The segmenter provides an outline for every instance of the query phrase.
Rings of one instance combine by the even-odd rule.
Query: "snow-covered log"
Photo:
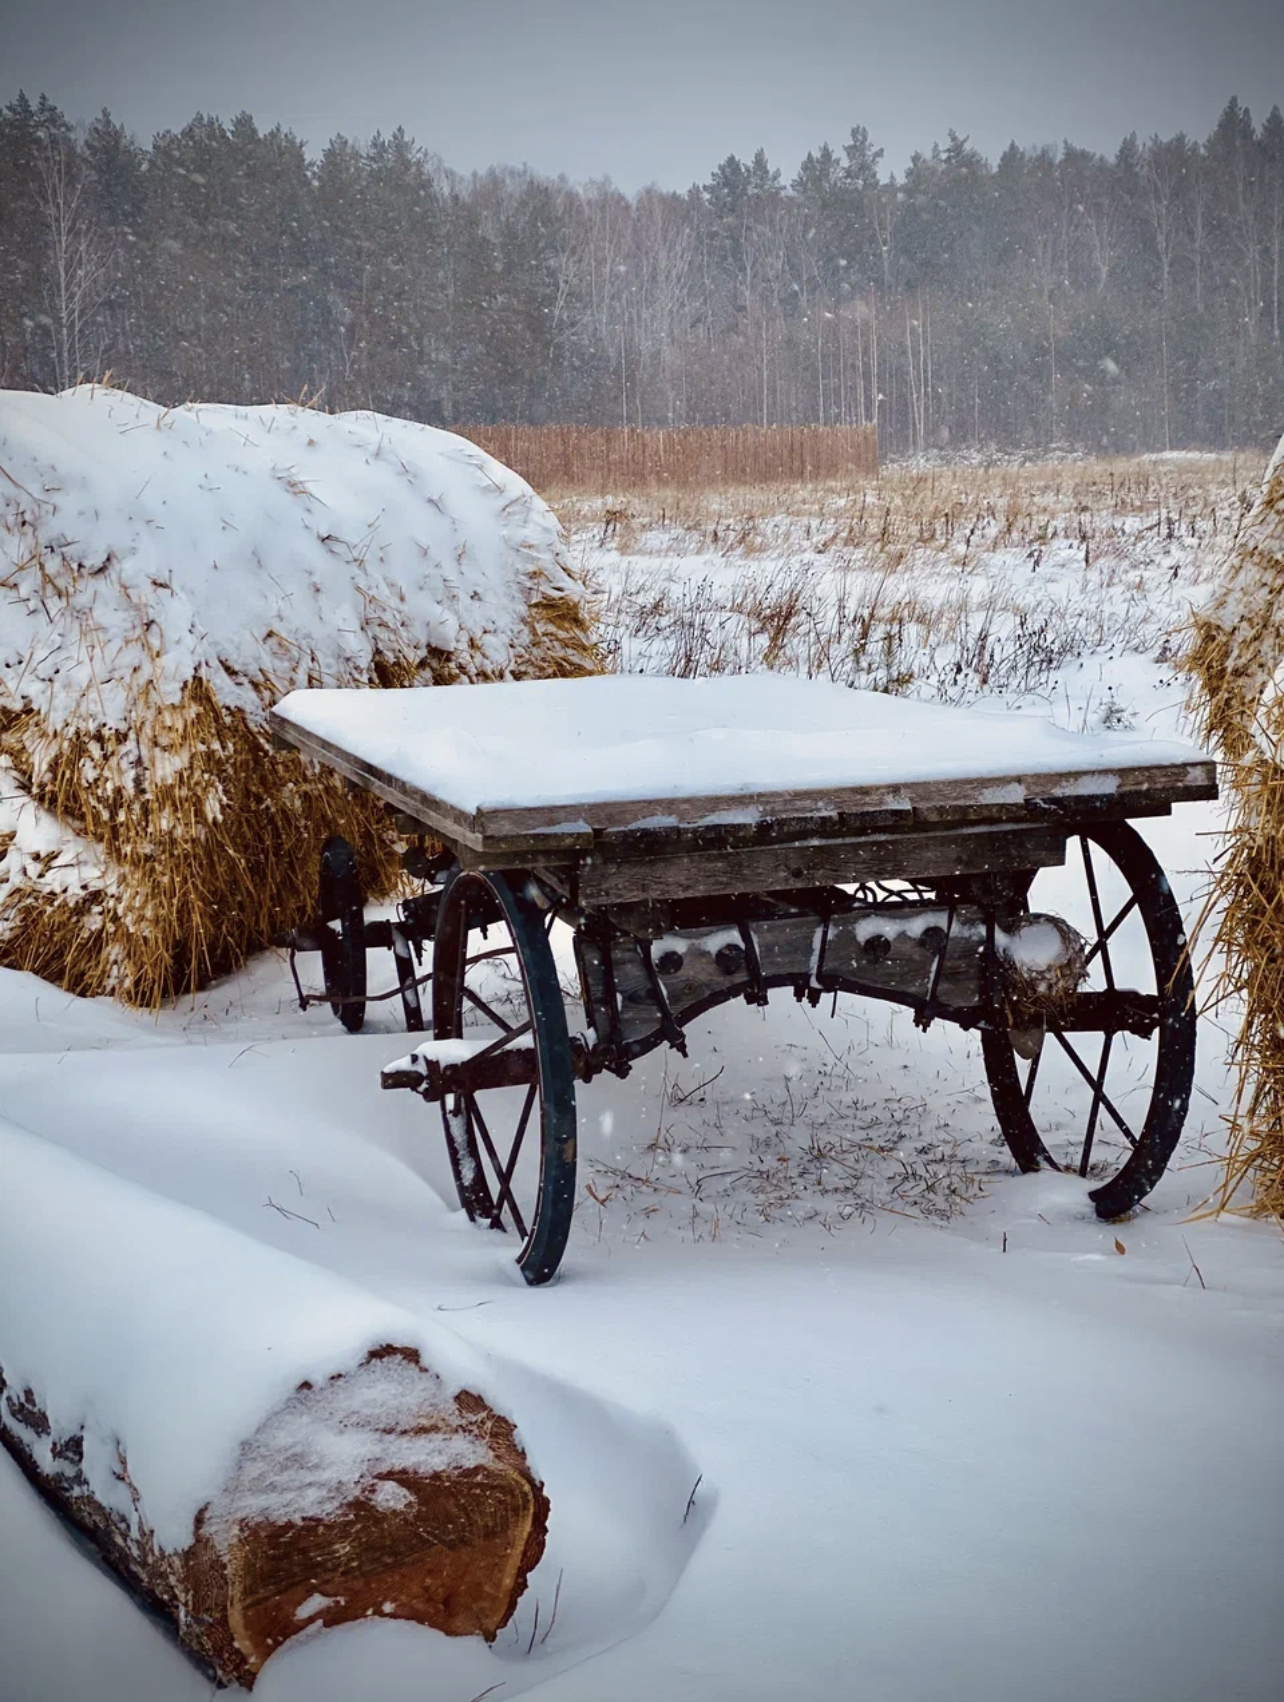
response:
[[[486,1393],[495,1375],[454,1338],[296,1258],[265,1247],[193,1210],[149,1193],[0,1120],[0,1439],[46,1498],[85,1533],[128,1586],[171,1620],[183,1645],[220,1680],[250,1686],[268,1655],[300,1631],[373,1617],[409,1619],[453,1635],[494,1636],[510,1617],[544,1545],[549,1503],[512,1426]]]

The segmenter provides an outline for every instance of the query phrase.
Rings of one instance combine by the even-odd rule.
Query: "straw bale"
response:
[[[334,831],[352,840],[369,894],[387,897],[399,880],[398,843],[383,808],[268,742],[266,707],[297,686],[391,686],[586,673],[598,668],[583,592],[565,563],[557,520],[525,483],[472,444],[450,434],[368,413],[328,416],[297,407],[161,409],[121,391],[84,387],[57,397],[0,392],[0,850],[0,964],[32,971],[83,995],[112,993],[145,1006],[199,988],[313,913],[319,846]]]
[[[1256,1210],[1284,1218],[1284,443],[1282,439],[1264,477],[1262,490],[1233,547],[1222,583],[1209,605],[1197,614],[1188,664],[1202,689],[1197,707],[1205,734],[1224,760],[1223,783],[1231,805],[1225,843],[1215,867],[1209,913],[1217,919],[1213,952],[1221,954],[1216,995],[1242,1003],[1243,1017],[1234,1052],[1238,1077],[1229,1153],[1218,1204],[1230,1205],[1244,1182],[1251,1182]]]

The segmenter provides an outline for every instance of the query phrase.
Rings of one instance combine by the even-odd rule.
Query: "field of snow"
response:
[[[149,1018],[0,972],[0,1106],[13,1123],[279,1251],[453,1337],[500,1380],[552,1501],[549,1549],[511,1626],[493,1650],[389,1622],[297,1639],[267,1664],[255,1693],[273,1702],[470,1702],[531,1692],[555,1702],[847,1697],[904,1702],[1194,1702],[1275,1697],[1284,1647],[1278,1609],[1284,1550],[1276,1483],[1284,1365],[1284,1240],[1267,1224],[1198,1214],[1215,1181],[1225,1111],[1227,1011],[1202,1017],[1197,1087],[1183,1144],[1148,1206],[1126,1225],[1101,1225],[1075,1177],[1017,1177],[993,1122],[975,1040],[881,1004],[723,1006],[692,1029],[690,1061],[654,1053],[627,1078],[580,1089],[581,1202],[561,1281],[528,1291],[494,1242],[456,1212],[437,1114],[409,1095],[380,1093],[378,1070],[407,1049],[389,1002],[352,1038],[326,1014],[295,1010],[286,964],[267,956],[196,1000]],[[882,507],[749,512],[745,498],[609,521],[602,509],[568,507],[571,555],[596,586],[610,650],[623,667],[693,674],[779,668],[936,700],[1042,713],[1067,730],[1187,739],[1168,638],[1209,581],[1252,478],[1204,462],[1124,471],[1112,491],[1095,472],[919,474],[888,482]],[[58,1525],[0,1455],[0,1702],[197,1702],[210,1688]],[[1142,824],[1190,914],[1197,910],[1219,818],[1213,805]],[[391,986],[390,968],[372,957],[371,987]]]

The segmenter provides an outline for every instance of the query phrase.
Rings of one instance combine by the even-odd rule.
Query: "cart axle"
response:
[[[507,1048],[501,1051],[486,1051],[469,1058],[458,1058],[460,1042],[440,1042],[440,1055],[435,1055],[435,1043],[429,1043],[381,1071],[381,1086],[385,1089],[410,1088],[430,1103],[439,1102],[454,1094],[468,1094],[495,1089],[530,1085],[538,1080],[538,1067],[535,1049],[530,1046]]]

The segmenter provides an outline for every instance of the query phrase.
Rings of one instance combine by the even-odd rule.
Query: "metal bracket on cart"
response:
[[[433,937],[442,889],[435,887],[402,901],[396,919],[365,920],[363,902],[336,917],[278,933],[273,944],[287,951],[300,1011],[326,1003],[350,1030],[361,1027],[366,1007],[400,997],[407,1031],[420,1032],[426,1027],[420,991],[432,981],[432,971],[416,974],[423,961],[423,948]],[[354,957],[375,948],[392,951],[398,985],[379,993],[366,992],[363,973],[358,987],[353,984],[352,965]],[[298,955],[314,953],[320,955],[325,991],[305,991],[298,972]]]

